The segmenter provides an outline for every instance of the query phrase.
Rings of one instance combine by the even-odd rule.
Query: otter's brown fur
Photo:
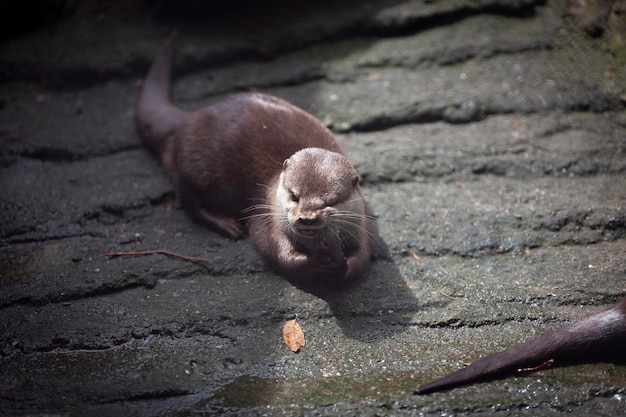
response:
[[[322,276],[350,279],[360,276],[367,267],[372,249],[374,225],[367,213],[356,172],[342,151],[331,132],[311,115],[279,98],[259,93],[238,94],[193,112],[185,112],[172,105],[169,98],[171,63],[173,55],[174,36],[170,36],[161,50],[144,81],[136,112],[136,123],[139,133],[159,156],[173,183],[183,205],[195,220],[226,236],[236,239],[243,235],[242,219],[246,219],[252,243],[276,272],[291,279],[310,279]]]
[[[415,390],[414,394],[425,394],[470,384],[484,380],[504,376],[522,369],[541,369],[543,364],[558,365],[580,362],[600,361],[610,359],[626,360],[626,296],[609,309],[583,319],[568,326],[543,335],[499,352],[484,357],[457,371],[431,383],[422,386]]]

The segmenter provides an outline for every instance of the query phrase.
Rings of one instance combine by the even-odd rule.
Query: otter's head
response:
[[[363,203],[360,192],[358,174],[346,157],[338,153],[318,148],[306,148],[297,152],[284,162],[277,189],[276,197],[278,205],[283,211],[286,220],[285,225],[288,232],[293,236],[306,239],[313,238],[324,232],[325,228],[335,223],[333,216],[347,212],[363,214]]]

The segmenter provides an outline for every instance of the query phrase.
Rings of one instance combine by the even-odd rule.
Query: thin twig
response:
[[[443,290],[440,290],[439,293],[445,297],[452,300],[456,300],[456,297],[453,296],[445,293]]]
[[[111,252],[104,254],[110,259],[117,257],[128,256],[143,256],[148,255],[159,254],[177,258],[191,262],[209,262],[209,260],[204,258],[192,257],[165,250],[160,249],[161,250],[135,251]]]
[[[555,362],[554,359],[550,359],[539,365],[534,367],[516,369],[518,373],[527,373],[534,372],[540,370],[542,370],[548,368]]]

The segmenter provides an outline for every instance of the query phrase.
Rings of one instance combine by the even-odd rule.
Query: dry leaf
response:
[[[300,326],[295,319],[287,321],[283,327],[283,338],[285,343],[293,352],[297,352],[300,348],[300,347],[305,346],[305,341],[303,332]]]

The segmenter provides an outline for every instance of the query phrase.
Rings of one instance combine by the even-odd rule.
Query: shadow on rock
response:
[[[377,237],[372,261],[366,275],[356,282],[348,283],[317,282],[313,284],[293,283],[299,289],[322,299],[327,302],[342,331],[346,337],[364,342],[375,342],[388,338],[405,330],[417,308],[417,301],[404,280],[397,266],[392,262],[387,245],[381,238]]]

